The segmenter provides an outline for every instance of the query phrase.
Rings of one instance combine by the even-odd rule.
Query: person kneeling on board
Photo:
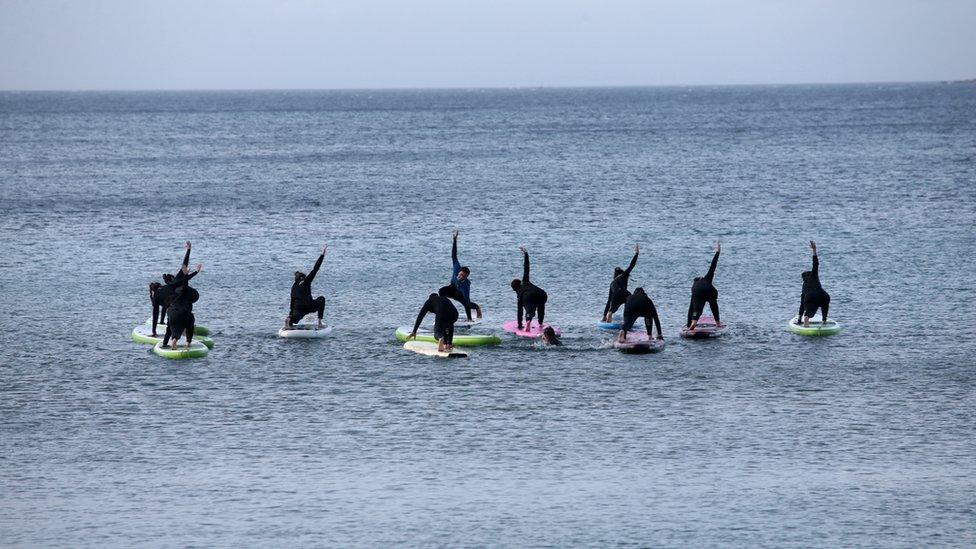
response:
[[[640,250],[639,244],[635,246],[635,253],[627,269],[622,269],[619,267],[615,267],[614,272],[614,277],[610,286],[607,302],[604,310],[602,320],[608,323],[612,322],[612,316],[626,301],[631,294],[628,289],[629,277],[637,262]]]
[[[172,338],[171,349],[176,349],[178,340],[181,336],[185,336],[187,349],[190,347],[195,326],[195,317],[192,311],[193,305],[199,298],[199,293],[193,288],[188,285],[189,280],[201,272],[203,268],[202,264],[198,264],[194,273],[188,274],[185,265],[181,270],[184,276],[180,280],[174,291],[168,311],[166,330],[163,338],[162,347],[166,347]]]
[[[294,282],[291,289],[290,312],[285,319],[285,329],[290,329],[306,315],[313,312],[317,312],[317,322],[316,329],[324,328],[323,321],[325,302],[324,296],[319,296],[313,300],[311,292],[311,285],[322,264],[327,251],[326,244],[311,270],[307,275],[298,270],[294,274]]]
[[[538,324],[542,327],[545,315],[545,305],[547,301],[547,295],[545,291],[530,282],[530,262],[528,253],[523,245],[518,248],[523,254],[523,278],[511,280],[511,288],[517,293],[517,321],[519,330],[530,330],[533,317],[538,313]],[[523,313],[525,322],[523,329]]]
[[[812,271],[803,271],[802,276],[803,281],[801,299],[797,321],[798,325],[802,320],[803,326],[809,326],[810,318],[814,316],[819,308],[822,315],[822,324],[826,324],[828,319],[828,312],[830,300],[830,295],[823,289],[819,277],[819,263],[816,244],[811,240],[809,244],[812,251]]]
[[[459,319],[458,310],[451,301],[444,295],[446,289],[442,288],[438,294],[430,294],[417,316],[412,332],[407,336],[407,340],[415,339],[421,323],[428,313],[434,313],[435,317],[434,328],[434,336],[438,343],[438,351],[443,352],[453,350],[454,323]]]
[[[655,307],[652,301],[646,294],[642,287],[638,287],[626,301],[624,307],[624,322],[618,340],[624,342],[628,332],[632,329],[638,318],[643,317],[645,322],[645,326],[649,339],[652,334],[652,320],[657,329],[657,339],[663,339],[660,321]]]
[[[464,306],[466,314],[467,320],[472,321],[471,310],[475,309],[477,314],[477,318],[482,318],[482,312],[480,306],[470,300],[470,269],[466,266],[462,266],[459,261],[457,255],[457,247],[458,231],[455,231],[453,235],[452,251],[453,271],[451,282],[449,285],[442,287],[439,291],[440,295],[456,300]]]
[[[718,293],[712,282],[722,248],[720,242],[716,242],[716,250],[708,271],[704,277],[695,277],[693,282],[686,326],[692,330],[697,327],[698,321],[703,312],[705,304],[708,303],[717,326],[721,326],[719,310],[717,302]]]

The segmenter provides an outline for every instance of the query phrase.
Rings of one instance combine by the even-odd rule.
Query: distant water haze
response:
[[[238,2],[96,0],[88,2],[3,0],[0,9],[0,90],[140,89],[293,89],[747,84],[955,80],[976,77],[976,3],[970,0],[920,1],[877,1],[802,0],[789,2],[754,0],[665,2],[634,0],[591,2],[559,0],[457,2],[445,0],[378,0],[317,2],[309,0]]]

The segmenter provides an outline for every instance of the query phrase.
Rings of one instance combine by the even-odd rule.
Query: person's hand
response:
[[[203,268],[203,264],[201,263],[200,263],[196,265],[196,272],[201,272]]]
[[[416,338],[416,332],[412,332],[408,334],[407,339],[408,341]]]
[[[715,248],[716,246],[716,252],[720,252],[721,250],[721,245],[720,241],[716,241]]]
[[[322,255],[325,255],[327,251],[328,247],[328,246],[326,243],[323,247],[322,251]]]
[[[639,253],[640,249],[639,243],[637,244],[636,244],[634,249],[635,251],[635,253]]]
[[[459,235],[459,231],[457,230],[456,229],[453,233],[453,239],[456,241]]]
[[[190,250],[192,246],[190,241],[186,241],[185,244],[185,249]]]
[[[817,249],[815,243],[812,239],[809,243],[809,245],[812,251],[815,253]]]
[[[527,253],[526,250],[525,246],[521,245],[518,248],[520,252],[525,253]]]

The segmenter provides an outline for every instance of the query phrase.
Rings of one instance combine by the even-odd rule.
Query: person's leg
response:
[[[525,313],[525,320],[524,327],[525,331],[530,331],[533,318],[535,317],[537,306],[534,302],[527,302],[524,307]]]
[[[720,317],[719,308],[717,302],[717,298],[712,298],[708,303],[716,324],[716,325],[720,325]]]
[[[186,346],[188,349],[191,345],[192,339],[194,333],[195,325],[195,317],[190,313],[190,320],[188,324],[185,329]]]
[[[828,295],[821,306],[822,322],[825,325],[828,319],[829,299]]]
[[[446,336],[445,341],[447,350],[453,349],[454,324],[452,323],[447,327],[446,332]]]
[[[171,329],[169,325],[170,324],[167,324],[163,339],[162,346],[165,347],[167,346],[171,337]]]
[[[324,296],[319,296],[315,301],[315,309],[317,314],[318,324],[319,329],[324,326],[322,322],[324,314],[324,310],[326,301]]]
[[[625,309],[623,323],[618,339],[619,342],[622,342],[626,340],[627,334],[633,327],[637,320],[638,316],[632,314],[628,314]]]
[[[540,331],[544,323],[545,313],[545,303],[540,303],[537,308],[538,312]]]

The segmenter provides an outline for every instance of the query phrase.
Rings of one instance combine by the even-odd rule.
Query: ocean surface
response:
[[[976,531],[976,85],[889,85],[582,89],[100,93],[0,93],[0,545],[5,546],[658,546],[974,546]],[[484,331],[495,332],[516,313],[509,281],[521,273],[520,243],[531,252],[533,281],[549,292],[547,319],[565,331],[563,348],[547,348],[506,336],[498,348],[476,348],[468,360],[437,360],[408,353],[392,338],[395,327],[411,323],[427,294],[449,281],[451,232],[458,229],[461,261],[472,268],[472,298],[486,308]],[[178,268],[185,239],[193,242],[192,264],[203,263],[195,317],[214,331],[215,348],[205,360],[166,361],[128,336],[151,313],[146,284]],[[611,335],[596,329],[614,266],[626,265],[637,242],[643,249],[630,287],[644,286],[660,311],[668,347],[656,356],[621,355],[608,345]],[[309,270],[324,242],[331,248],[313,289],[327,298],[326,321],[337,329],[327,341],[279,340],[294,270]],[[819,243],[822,279],[843,334],[819,340],[792,335],[784,327],[799,306],[800,272],[810,268],[809,239]],[[692,279],[706,272],[716,239],[724,246],[715,281],[729,335],[713,342],[680,340]]]

